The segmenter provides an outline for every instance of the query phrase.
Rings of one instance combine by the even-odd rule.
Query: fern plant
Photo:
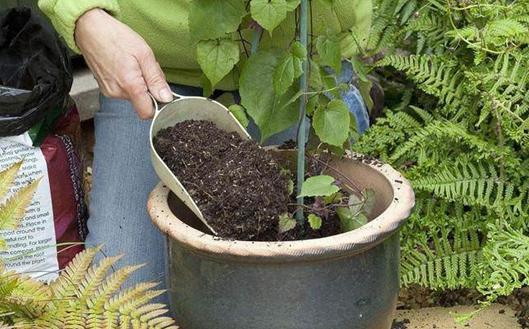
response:
[[[96,265],[92,264],[100,248],[90,248],[77,255],[54,282],[47,284],[36,280],[24,274],[7,271],[0,258],[0,328],[98,328],[150,328],[154,329],[177,328],[171,318],[164,315],[168,312],[165,305],[150,302],[165,291],[155,289],[156,283],[140,283],[129,289],[120,290],[121,286],[131,274],[141,266],[125,266],[109,273],[120,257],[106,257]],[[0,173],[0,201],[7,199],[0,208],[0,230],[11,230],[17,228],[40,181],[35,181],[21,188],[9,198],[7,195],[23,163],[18,162]],[[7,248],[6,240],[0,239],[0,247]]]
[[[7,197],[11,187],[19,171],[22,166],[22,162],[17,162],[1,172],[0,173],[0,230],[14,229],[18,227],[20,221],[24,215],[26,208],[29,204],[35,191],[39,184],[39,180],[34,181],[26,186],[20,189],[9,198]],[[0,235],[0,251],[3,251],[7,249],[6,241]]]
[[[90,248],[77,255],[56,281],[48,285],[16,273],[0,271],[0,317],[5,325],[13,325],[17,328],[148,328],[156,329],[177,328],[174,324],[174,320],[163,315],[168,312],[165,305],[150,302],[156,297],[163,293],[163,290],[153,290],[157,283],[142,283],[128,289],[120,290],[121,286],[132,273],[141,266],[125,266],[109,274],[108,273],[120,257],[106,257],[95,266],[91,265],[100,248]]]
[[[479,0],[470,2],[426,0],[376,0],[374,23],[381,22],[371,33],[374,41],[369,49],[362,49],[357,57],[370,65],[372,74],[386,88],[385,112],[355,146],[356,150],[383,158],[403,172],[412,182],[417,192],[417,208],[402,233],[402,285],[417,284],[435,289],[475,287],[491,300],[529,282],[529,267],[522,260],[529,245],[529,40],[529,1],[492,1]]]

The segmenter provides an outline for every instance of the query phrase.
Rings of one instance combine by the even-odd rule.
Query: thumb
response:
[[[173,100],[173,96],[170,88],[166,81],[165,76],[160,66],[156,60],[151,50],[143,58],[139,60],[140,67],[142,71],[144,79],[147,85],[148,89],[158,101],[167,103]]]

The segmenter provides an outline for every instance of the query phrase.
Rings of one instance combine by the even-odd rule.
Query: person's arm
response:
[[[144,119],[152,117],[153,106],[147,91],[151,92],[155,98],[162,102],[172,101],[172,95],[164,75],[151,50],[143,38],[126,25],[112,16],[119,16],[119,6],[116,0],[39,0],[39,6],[50,19],[60,35],[64,37],[68,45],[74,50],[82,54],[95,77],[103,94],[109,97],[126,99],[130,100],[139,116]]]

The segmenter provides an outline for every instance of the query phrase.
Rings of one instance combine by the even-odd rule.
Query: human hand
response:
[[[152,101],[147,92],[149,91],[159,102],[170,102],[173,98],[171,91],[166,81],[165,76],[154,56],[153,52],[142,37],[130,28],[113,17],[103,10],[97,8],[88,11],[77,20],[75,32],[75,40],[98,83],[102,93],[106,96],[115,98],[128,99],[132,104],[141,119],[147,119],[153,116],[153,106]]]

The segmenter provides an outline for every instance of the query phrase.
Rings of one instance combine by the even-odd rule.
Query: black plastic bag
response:
[[[0,136],[10,136],[22,134],[34,125],[45,118],[48,113],[55,111],[59,108],[66,109],[72,80],[71,64],[67,50],[56,33],[47,21],[37,13],[26,7],[18,7],[0,13]]]

